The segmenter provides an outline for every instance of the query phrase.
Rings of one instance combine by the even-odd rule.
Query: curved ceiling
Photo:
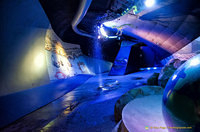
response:
[[[122,25],[130,25],[128,26],[124,26],[123,31],[123,33],[132,36],[136,38],[142,38],[151,42],[166,50],[171,53],[173,53],[180,49],[189,43],[193,40],[200,36],[200,2],[197,0],[190,1],[186,0],[175,0],[177,1],[166,2],[161,4],[153,9],[149,10],[145,10],[140,13],[136,15],[129,13],[121,17],[110,22],[107,25],[111,27],[119,27]]]
[[[110,27],[122,27],[122,25],[127,25],[122,28],[123,34],[140,40],[144,40],[144,42],[149,42],[153,45],[157,45],[168,52],[159,55],[166,57],[170,54],[167,53],[173,53],[180,49],[189,43],[200,35],[200,0],[194,0],[190,1],[186,0],[157,0],[157,4],[151,8],[146,8],[144,5],[144,0],[93,0],[91,5],[87,13],[81,22],[77,27],[91,34],[95,34],[95,30],[94,26],[100,23],[110,20]],[[52,27],[56,33],[63,41],[82,45],[84,49],[84,47],[90,47],[92,39],[78,35],[72,30],[71,23],[77,11],[79,6],[80,0],[58,0],[60,1],[54,0],[49,1],[45,0],[39,0],[48,17]],[[138,5],[138,13],[133,13],[134,5]]]

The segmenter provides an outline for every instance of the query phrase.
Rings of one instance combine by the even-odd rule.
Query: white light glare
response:
[[[36,67],[37,65],[37,68],[42,68],[44,66],[45,58],[44,54],[42,53],[40,53],[36,55],[34,59],[34,63]]]
[[[199,64],[200,64],[200,62],[199,58],[193,58],[190,62],[189,66],[190,65],[191,66],[195,66]]]
[[[151,7],[155,4],[155,0],[147,0],[144,2],[146,7]]]
[[[150,70],[152,68],[148,67],[147,70]]]
[[[106,37],[108,37],[107,33],[106,32],[103,27],[102,25],[100,28],[100,30],[101,34]]]
[[[103,88],[101,89],[104,91],[108,90],[109,89]]]
[[[175,80],[177,76],[175,73],[172,78],[172,80]]]
[[[113,21],[106,21],[108,22],[104,22],[103,25],[107,27],[111,27],[115,25]]]
[[[107,38],[118,38],[118,36],[110,36]]]

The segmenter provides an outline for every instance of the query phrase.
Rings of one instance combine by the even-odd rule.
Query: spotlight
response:
[[[144,3],[146,7],[151,7],[155,4],[155,0],[146,0]]]
[[[117,36],[108,36],[104,28],[104,24],[101,24],[100,28],[99,26],[98,28],[98,32],[99,34],[98,39],[106,37],[105,38],[113,39],[117,39],[119,37]]]
[[[108,37],[108,36],[102,25],[101,24],[100,30],[101,34],[106,37]]]

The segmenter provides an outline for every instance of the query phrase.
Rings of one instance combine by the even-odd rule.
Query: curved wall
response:
[[[16,92],[25,90],[47,84],[54,80],[65,79],[72,76],[79,74],[96,74],[109,71],[113,63],[105,61],[91,58],[83,55],[79,45],[72,44],[63,42],[54,32],[50,26],[48,19],[45,14],[40,4],[37,0],[16,1],[8,0],[4,0],[0,2],[0,13],[1,18],[0,25],[0,69],[0,96],[10,94]]]
[[[0,13],[1,18],[0,25],[0,69],[0,96],[19,91],[39,86],[45,84],[49,83],[49,78],[46,65],[44,45],[44,41],[46,30],[49,26],[49,22],[45,14],[38,1],[36,0],[15,1],[11,0],[0,0]]]

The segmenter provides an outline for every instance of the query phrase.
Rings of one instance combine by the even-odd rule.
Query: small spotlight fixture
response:
[[[108,36],[102,25],[101,24],[100,31],[100,32],[103,36],[108,37]]]
[[[146,7],[151,7],[155,4],[155,0],[145,0],[145,2],[144,3]]]
[[[104,28],[103,24],[102,23],[100,27],[98,27],[98,31],[99,35],[98,34],[98,39],[103,38],[115,39],[119,37],[117,36],[108,36]]]

